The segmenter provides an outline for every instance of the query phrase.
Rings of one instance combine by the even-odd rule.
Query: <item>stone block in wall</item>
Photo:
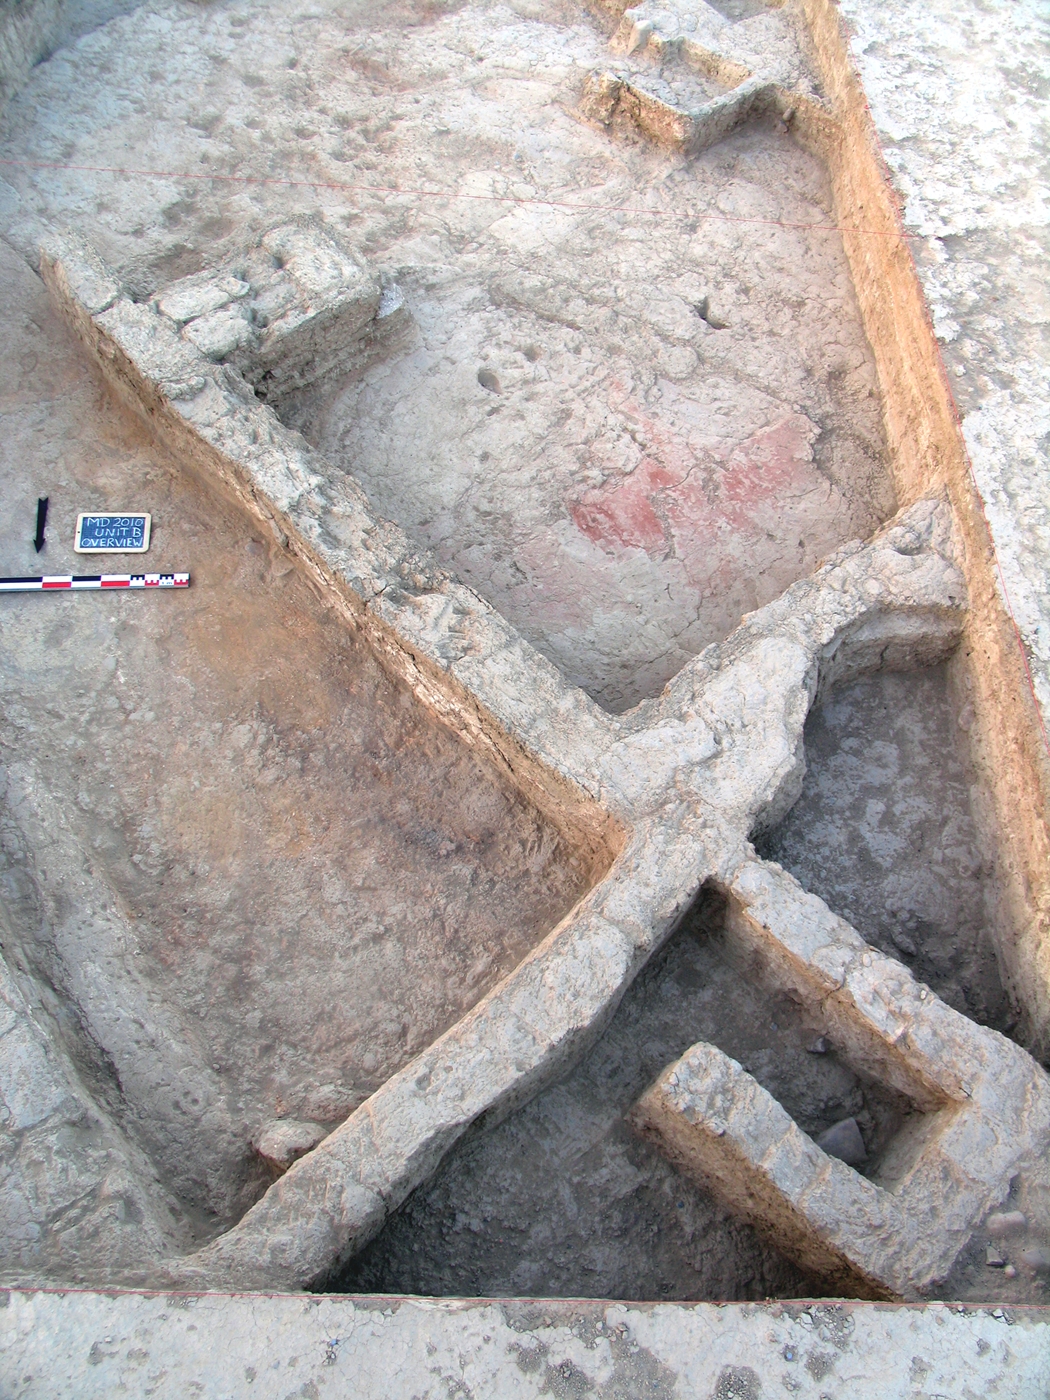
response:
[[[178,329],[182,337],[213,362],[226,362],[239,371],[262,399],[281,409],[289,408],[303,395],[346,378],[390,349],[410,320],[399,288],[378,278],[358,253],[322,222],[312,220],[279,225],[226,266],[193,274],[157,291],[151,306]]]
[[[648,91],[644,84],[621,75],[607,72],[588,77],[578,109],[580,117],[608,127],[617,119],[625,120],[654,143],[692,156],[723,139],[752,116],[776,107],[775,85],[761,77],[749,77],[737,87],[694,110],[679,107]]]
[[[254,308],[260,331],[258,347],[244,373],[264,399],[283,399],[351,370],[362,341],[370,337],[380,306],[382,286],[360,257],[323,225],[285,225],[270,231],[261,241],[260,251],[272,260],[273,273],[254,293]]]
[[[866,1257],[862,1241],[876,1221],[891,1236],[903,1226],[892,1198],[841,1162],[827,1155],[799,1128],[782,1106],[737,1063],[713,1045],[699,1042],[668,1068],[635,1106],[630,1119],[640,1134],[654,1141],[674,1165],[771,1240],[802,1267],[848,1295],[872,1298],[899,1296],[907,1291],[879,1257]]]

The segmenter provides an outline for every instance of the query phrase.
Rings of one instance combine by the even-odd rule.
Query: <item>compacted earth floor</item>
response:
[[[694,160],[582,121],[577,108],[588,77],[609,67],[613,13],[563,0],[438,5],[227,1],[207,6],[150,1],[64,49],[39,68],[4,116],[0,224],[30,257],[45,223],[76,225],[140,296],[222,258],[289,216],[322,216],[405,294],[414,332],[389,359],[316,401],[286,407],[290,420],[363,485],[379,513],[396,520],[495,605],[575,683],[618,711],[658,691],[684,662],[851,537],[865,536],[894,509],[872,356],[862,329],[824,167],[779,124],[755,120]]]
[[[109,567],[191,570],[188,592],[4,596],[0,602],[0,890],[9,926],[3,949],[61,1042],[151,1159],[195,1229],[207,1231],[235,1220],[269,1180],[252,1144],[272,1120],[334,1124],[483,995],[564,915],[593,877],[542,818],[382,670],[342,617],[327,608],[281,550],[235,507],[185,474],[96,381],[32,272],[10,247],[0,242],[0,304],[8,338],[0,367],[2,517],[0,538],[5,574],[92,572],[99,562],[72,552],[75,515],[84,509],[149,510],[155,527],[150,552]],[[0,1124],[5,1204],[47,1230],[34,1180],[57,1167],[35,1135],[8,1134]],[[50,499],[46,549],[33,553],[37,497]]]

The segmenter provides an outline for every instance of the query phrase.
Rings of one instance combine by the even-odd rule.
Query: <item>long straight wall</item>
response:
[[[902,506],[942,491],[953,504],[970,595],[969,623],[952,668],[958,710],[968,724],[972,761],[978,777],[976,806],[987,849],[997,853],[995,928],[1004,979],[1024,1014],[1018,1033],[1042,1059],[1050,1048],[1050,839],[1047,820],[1050,762],[1041,718],[1021,637],[1005,606],[986,512],[974,478],[942,358],[879,141],[836,5],[830,0],[799,0],[813,39],[824,86],[840,126],[835,134],[823,123],[806,131],[804,119],[796,123],[799,137],[818,146],[832,173],[838,214],[865,327],[874,353],[884,402],[885,426],[898,498]]]

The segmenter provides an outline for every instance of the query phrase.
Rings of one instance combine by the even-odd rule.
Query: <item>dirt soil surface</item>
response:
[[[450,7],[233,3],[210,6],[150,3],[86,36],[40,68],[6,113],[2,158],[79,166],[69,171],[6,165],[0,201],[12,239],[29,253],[45,221],[76,224],[141,295],[220,258],[289,215],[322,214],[405,291],[416,339],[361,379],[292,415],[315,442],[361,481],[377,509],[426,544],[603,705],[619,711],[656,692],[692,656],[850,537],[866,536],[895,506],[885,458],[873,361],[861,326],[823,167],[782,128],[756,122],[693,160],[584,124],[574,113],[588,75],[610,66],[611,15],[555,0]]]
[[[198,1229],[209,1230],[235,1219],[267,1181],[250,1144],[267,1120],[294,1118],[332,1125],[472,1005],[568,911],[590,878],[544,820],[383,672],[339,615],[325,608],[285,555],[233,506],[185,475],[104,392],[49,307],[41,283],[10,248],[0,243],[0,310],[8,337],[0,371],[3,572],[92,572],[105,565],[71,550],[76,513],[84,509],[146,509],[154,515],[150,553],[110,562],[110,568],[190,568],[194,582],[187,593],[4,596],[0,610],[0,757],[3,763],[2,892],[16,946],[4,949],[101,1096],[140,1141]],[[33,552],[36,499],[51,501],[45,552]],[[2,1142],[7,1168],[18,1168],[19,1139]]]

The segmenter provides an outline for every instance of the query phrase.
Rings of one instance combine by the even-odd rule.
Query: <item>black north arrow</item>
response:
[[[49,502],[49,497],[38,498],[35,544],[35,549],[38,554],[45,545],[45,528]]]

